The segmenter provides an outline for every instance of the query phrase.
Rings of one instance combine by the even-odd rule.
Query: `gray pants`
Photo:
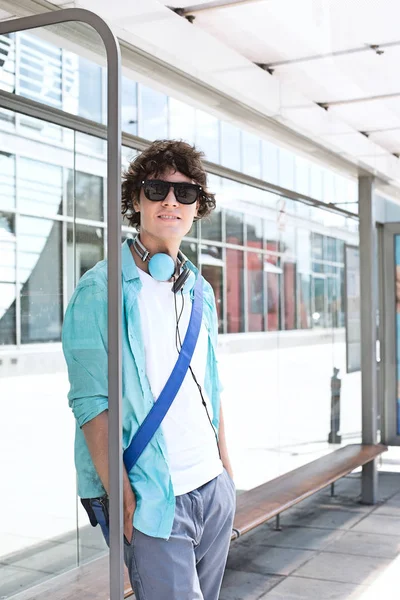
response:
[[[128,568],[132,587],[138,600],[218,600],[229,547],[236,502],[236,493],[234,484],[225,470],[222,474],[194,491],[176,497],[176,509],[172,532],[168,540],[148,536],[135,529],[129,546],[125,541],[125,562]]]

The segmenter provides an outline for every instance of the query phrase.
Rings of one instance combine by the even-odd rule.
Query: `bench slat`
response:
[[[373,445],[352,444],[337,450],[285,474],[275,479],[243,493],[237,497],[237,507],[233,528],[242,534],[270,519],[351,472],[356,468],[369,462],[388,449],[381,444]]]

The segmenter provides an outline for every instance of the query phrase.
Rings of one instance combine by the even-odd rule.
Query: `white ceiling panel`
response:
[[[107,20],[119,37],[134,48],[148,53],[168,65],[167,74],[153,73],[152,66],[140,73],[144,80],[153,78],[155,85],[171,92],[174,88],[174,73],[187,74],[187,97],[220,116],[224,110],[224,97],[229,96],[248,110],[248,119],[241,124],[254,131],[256,120],[265,117],[265,130],[278,136],[278,128],[270,124],[275,120],[287,128],[279,127],[283,140],[287,140],[288,129],[298,132],[310,140],[308,152],[315,141],[360,165],[370,164],[372,169],[382,169],[381,176],[397,178],[400,186],[400,161],[391,154],[398,145],[400,130],[377,132],[367,139],[360,131],[400,127],[400,97],[353,103],[341,102],[400,92],[400,78],[397,73],[400,62],[400,0],[256,0],[210,9],[211,0],[133,0],[79,0],[67,3],[94,11]],[[21,14],[41,12],[43,8],[42,0],[0,0],[0,9],[7,14],[11,5],[15,4]],[[193,25],[167,7],[172,6],[184,8],[201,5],[205,10],[196,11]],[[370,50],[363,52],[348,52],[354,49],[394,42],[380,54]],[[288,65],[276,66],[272,75],[253,64],[293,61]],[[339,102],[325,111],[317,102]],[[177,84],[177,94],[182,98],[183,86],[181,78]],[[233,109],[225,118],[235,121],[236,115]],[[65,6],[64,0],[54,0],[54,6]],[[294,141],[308,145],[297,133]],[[331,57],[330,53],[346,51],[345,55]],[[133,59],[128,68],[136,72]],[[192,92],[202,86],[198,97]],[[320,56],[314,60],[297,60]]]

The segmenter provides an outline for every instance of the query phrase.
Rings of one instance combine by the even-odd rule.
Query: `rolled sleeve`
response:
[[[62,341],[64,355],[67,363],[70,388],[68,396],[69,404],[80,427],[108,408],[108,366],[107,317],[107,290],[94,283],[90,283],[76,289],[68,307],[63,324]]]

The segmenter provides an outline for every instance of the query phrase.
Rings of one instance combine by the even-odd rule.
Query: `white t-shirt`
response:
[[[189,369],[181,387],[161,425],[166,441],[170,472],[175,495],[182,495],[199,487],[222,473],[223,468],[219,456],[214,429],[209,420],[199,391]],[[158,398],[174,367],[178,356],[176,344],[176,314],[171,282],[159,282],[143,271],[139,270],[142,287],[138,297],[146,359],[146,372],[154,398]],[[203,322],[191,363],[192,370],[201,387],[211,422],[213,418],[213,410],[204,388],[207,359],[208,334]],[[186,333],[191,313],[192,303],[188,294],[183,295],[178,293],[176,299],[178,317],[184,304],[179,324],[179,330],[182,344]]]

